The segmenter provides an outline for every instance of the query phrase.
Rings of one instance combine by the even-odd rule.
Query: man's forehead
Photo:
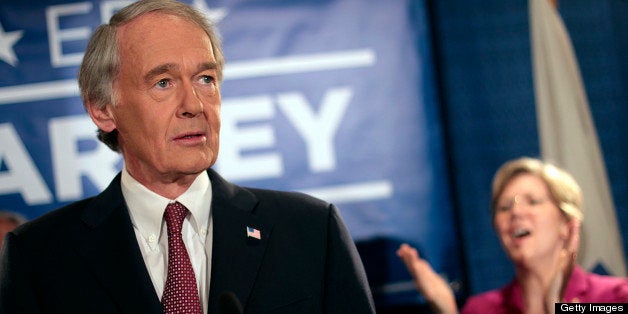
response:
[[[195,63],[214,61],[213,50],[210,38],[203,28],[178,16],[156,13],[147,13],[122,26],[119,30],[118,35],[119,50],[121,58],[131,57],[136,62],[146,61],[154,57],[159,59],[159,64],[170,62],[177,63],[177,59],[184,55],[189,56],[188,52],[196,49],[200,58],[209,58]],[[147,66],[151,69],[158,65],[158,64]],[[165,57],[173,60],[164,60]]]
[[[152,35],[156,36],[155,39],[159,39],[163,35],[173,34],[176,38],[175,30],[180,30],[184,29],[187,31],[198,32],[199,35],[203,35],[209,42],[209,36],[201,26],[185,18],[180,16],[159,11],[155,11],[142,14],[127,22],[120,26],[117,31],[119,40],[123,40],[127,37],[136,37],[143,38]]]

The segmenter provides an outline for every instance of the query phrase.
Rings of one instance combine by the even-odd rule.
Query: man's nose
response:
[[[179,115],[182,117],[195,117],[203,112],[203,103],[200,98],[197,92],[192,83],[187,82],[183,84],[181,102],[179,110]]]

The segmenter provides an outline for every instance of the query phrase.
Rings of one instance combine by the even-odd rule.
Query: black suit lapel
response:
[[[78,252],[91,267],[93,273],[124,313],[162,313],[162,308],[143,260],[132,225],[128,211],[123,199],[120,184],[120,175],[118,175],[106,190],[96,197],[86,209],[83,215],[83,220],[90,228],[88,233],[79,242]]]
[[[260,221],[254,214],[253,210],[258,203],[257,199],[252,193],[227,182],[210,169],[208,172],[212,183],[213,195],[212,207],[213,227],[213,241],[209,308],[211,312],[217,312],[217,297],[223,292],[229,291],[235,293],[245,308],[249,297],[267,245],[272,232],[272,223]],[[247,237],[246,227],[252,227],[260,231],[261,239]]]

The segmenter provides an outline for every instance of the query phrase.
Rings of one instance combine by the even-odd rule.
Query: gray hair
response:
[[[115,106],[118,100],[113,85],[114,81],[120,70],[120,60],[117,33],[118,28],[138,17],[147,13],[158,11],[165,14],[177,16],[187,20],[197,25],[205,31],[209,37],[217,65],[217,76],[218,82],[222,82],[222,71],[225,62],[220,39],[213,25],[203,14],[187,4],[172,0],[141,0],[122,9],[112,16],[108,24],[101,25],[94,31],[86,49],[78,74],[78,81],[84,106],[92,105],[100,108],[104,108],[109,105]],[[108,133],[98,129],[98,139],[104,143],[115,152],[120,152],[116,129]]]

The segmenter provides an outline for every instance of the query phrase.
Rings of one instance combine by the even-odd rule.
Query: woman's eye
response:
[[[532,198],[529,200],[529,204],[534,205],[538,205],[542,203],[543,203],[544,199],[540,198]]]
[[[512,208],[512,204],[507,204],[509,205],[501,205],[497,207],[497,211],[502,212],[510,210]]]

